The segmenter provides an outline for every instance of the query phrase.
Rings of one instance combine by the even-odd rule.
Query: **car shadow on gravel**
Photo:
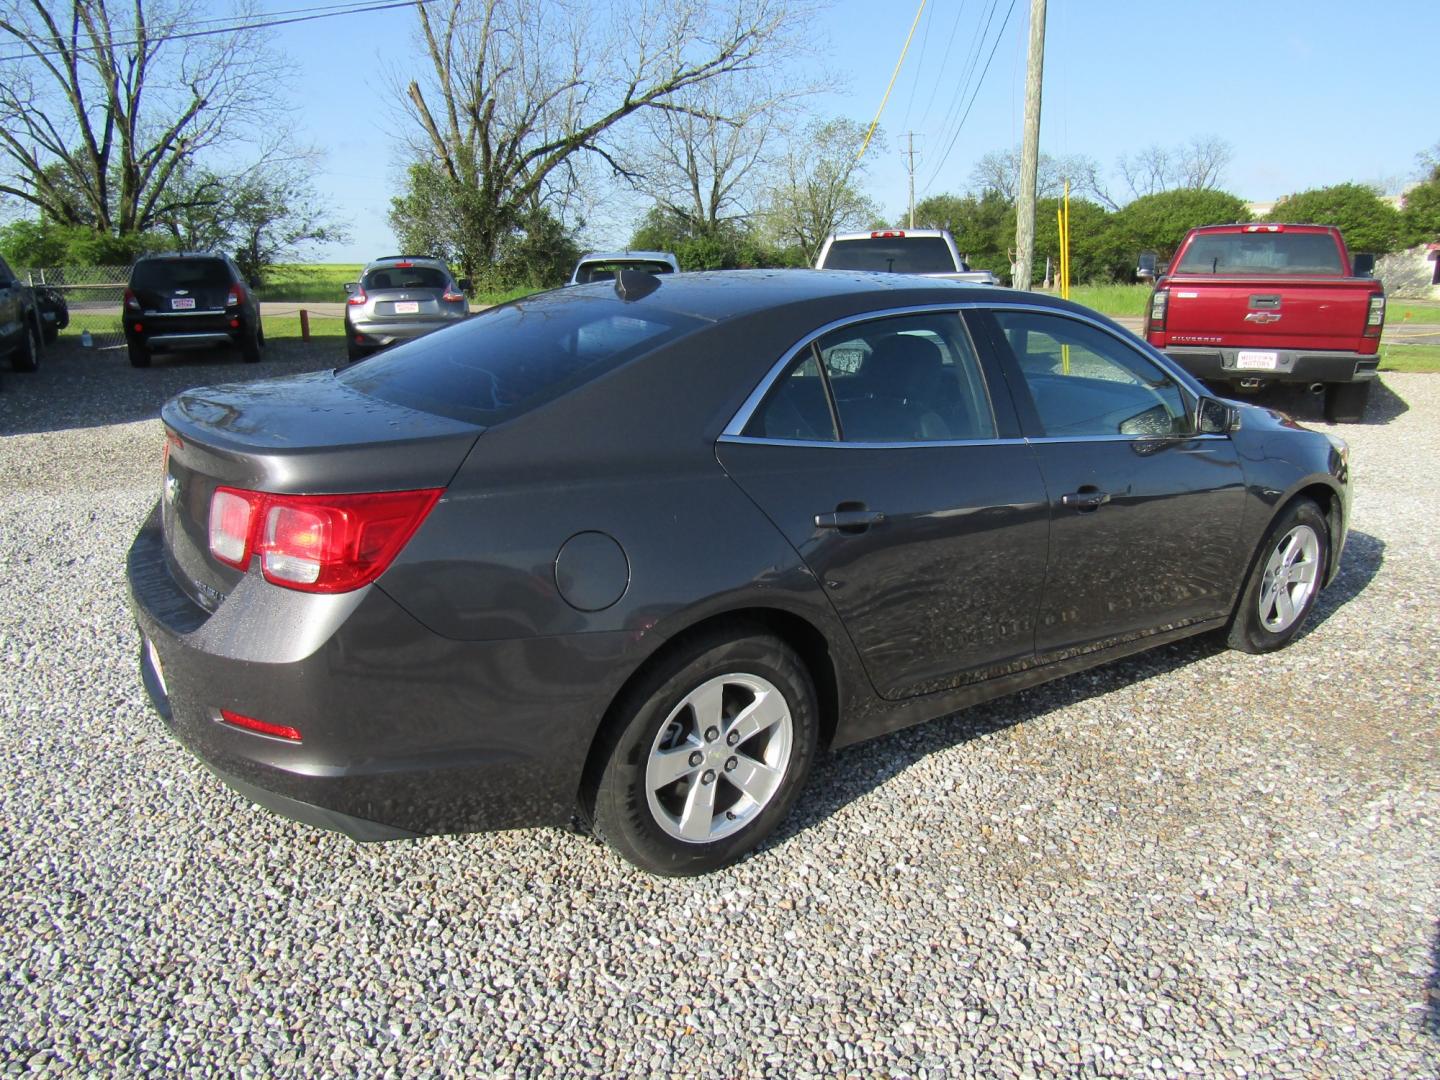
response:
[[[1227,650],[1221,633],[1205,633],[1077,673],[922,724],[820,756],[796,808],[764,847],[779,843],[814,826],[930,755],[1155,677],[1163,676]],[[1377,575],[1383,562],[1384,542],[1371,534],[1351,530],[1343,556],[1340,574],[1322,593],[1297,641],[1312,634],[1335,612],[1359,595]],[[1440,957],[1437,953],[1437,974],[1440,978]],[[1440,1006],[1432,996],[1431,1007]]]
[[[1323,409],[1323,394],[1313,393],[1305,386],[1294,384],[1275,384],[1252,394],[1240,394],[1228,387],[1217,388],[1224,396],[1240,401],[1281,411],[1304,424],[1328,426]],[[1383,376],[1375,381],[1366,406],[1363,424],[1369,426],[1384,425],[1394,420],[1409,410],[1409,404],[1387,385]]]
[[[48,432],[149,420],[157,417],[162,405],[177,393],[198,386],[243,382],[336,367],[344,362],[343,341],[335,337],[306,343],[291,339],[269,342],[258,364],[245,363],[232,349],[198,350],[155,354],[150,369],[133,369],[124,348],[86,349],[65,338],[44,350],[36,373],[0,373],[0,436]]]
[[[1431,971],[1426,983],[1426,998],[1422,1021],[1422,1028],[1425,1033],[1440,1041],[1440,922],[1437,922],[1434,936],[1431,946]]]

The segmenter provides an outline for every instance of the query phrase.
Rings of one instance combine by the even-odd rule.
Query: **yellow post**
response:
[[[1059,224],[1060,270],[1060,296],[1068,300],[1070,295],[1069,264],[1070,247],[1069,242],[1069,182],[1067,178],[1065,185],[1063,201],[1057,212]],[[1062,344],[1062,373],[1066,375],[1070,374],[1070,347]]]

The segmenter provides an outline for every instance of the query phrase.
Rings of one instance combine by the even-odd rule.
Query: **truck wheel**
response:
[[[1327,421],[1333,423],[1350,423],[1362,421],[1371,386],[1372,380],[1361,382],[1327,384],[1325,388],[1324,414]]]
[[[26,319],[25,324],[25,333],[20,348],[12,355],[11,366],[15,372],[34,372],[38,369],[41,346],[41,337],[40,332],[32,320]]]
[[[137,368],[148,368],[151,364],[151,352],[145,344],[131,341],[128,346],[128,355],[131,366]]]

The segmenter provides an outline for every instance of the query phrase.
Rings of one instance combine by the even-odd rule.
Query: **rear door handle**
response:
[[[1063,495],[1061,501],[1063,506],[1074,509],[1080,512],[1092,512],[1110,500],[1110,495],[1092,486],[1086,485],[1076,492]]]
[[[882,523],[886,517],[883,512],[864,510],[838,510],[833,512],[816,514],[814,518],[815,527],[825,529],[837,529],[844,532],[862,532],[870,526]]]

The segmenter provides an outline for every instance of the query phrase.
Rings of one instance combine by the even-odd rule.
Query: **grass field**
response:
[[[1424,345],[1382,345],[1380,352],[1381,360],[1380,371],[1440,373],[1440,346]]]
[[[1440,324],[1440,301],[1424,301],[1390,298],[1387,303],[1386,326],[1395,326],[1403,324]]]
[[[1110,317],[1138,317],[1143,316],[1151,290],[1148,285],[1111,284],[1107,285],[1072,285],[1070,297],[1072,301],[1091,308]],[[1059,295],[1052,291],[1050,295]]]

